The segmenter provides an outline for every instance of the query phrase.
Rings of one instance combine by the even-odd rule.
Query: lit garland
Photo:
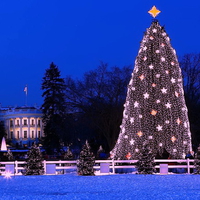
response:
[[[121,129],[118,140],[112,153],[116,159],[126,159],[127,155],[131,155],[131,158],[136,158],[142,148],[145,141],[149,142],[155,154],[159,152],[161,153],[165,150],[169,153],[172,158],[182,158],[187,152],[191,150],[191,136],[189,126],[189,124],[183,91],[182,78],[181,72],[175,51],[171,46],[169,38],[163,27],[160,26],[157,20],[154,20],[148,29],[143,38],[135,64],[131,79],[129,83],[128,88],[122,123],[120,127]]]

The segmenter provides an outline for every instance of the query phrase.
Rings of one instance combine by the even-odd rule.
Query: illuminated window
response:
[[[32,138],[34,138],[34,131],[32,131]]]
[[[27,131],[24,131],[24,138],[27,138]]]
[[[38,138],[42,137],[41,136],[41,134],[39,130],[38,132]]]
[[[27,125],[27,121],[28,120],[24,119],[24,125]]]

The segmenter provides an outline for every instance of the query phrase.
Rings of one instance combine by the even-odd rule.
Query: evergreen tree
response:
[[[77,166],[78,174],[81,175],[94,175],[94,171],[93,167],[95,163],[95,157],[92,151],[91,150],[89,143],[86,140],[86,142],[82,149],[80,153],[80,156],[77,162]]]
[[[9,161],[14,159],[13,156],[12,151],[11,153],[10,149],[8,149],[6,156],[7,157]]]
[[[153,174],[155,171],[155,161],[154,163],[155,156],[152,151],[149,144],[146,143],[141,150],[139,155],[139,159],[137,163],[136,164],[137,169],[139,174]]]
[[[42,160],[43,161],[42,155],[39,148],[36,144],[33,144],[33,145],[28,153],[28,157],[26,161],[25,170],[25,175],[41,175],[45,172],[44,171]]]
[[[135,64],[131,79],[128,86],[126,101],[124,107],[123,117],[119,138],[112,152],[116,159],[124,159],[129,151],[132,157],[137,159],[145,141],[149,141],[149,142],[154,153],[162,157],[164,152],[167,152],[171,158],[184,158],[186,153],[191,150],[191,135],[189,126],[189,122],[187,114],[187,108],[185,104],[181,72],[175,51],[170,44],[170,39],[165,30],[159,23],[157,20],[154,20],[144,35]]]
[[[200,148],[199,146],[197,152],[195,156],[194,163],[195,173],[193,174],[200,174]]]
[[[100,146],[97,152],[97,157],[96,155],[97,159],[105,159],[106,158],[106,154],[105,151],[102,146]]]
[[[47,153],[52,153],[53,149],[58,149],[60,146],[60,141],[64,136],[64,123],[66,107],[65,104],[65,97],[64,93],[65,87],[64,79],[60,77],[60,72],[57,66],[53,63],[51,63],[49,68],[47,69],[45,74],[43,78],[42,86],[42,90],[44,90],[42,97],[44,97],[44,102],[42,106],[43,115],[44,131],[45,136],[44,139],[44,145],[47,149]]]
[[[69,147],[68,148],[64,155],[64,159],[67,160],[72,160],[73,158],[73,154]]]

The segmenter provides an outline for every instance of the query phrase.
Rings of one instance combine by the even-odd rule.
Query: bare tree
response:
[[[186,98],[189,98],[192,102],[197,104],[200,103],[200,54],[185,54],[180,60],[180,65],[181,67],[184,80],[184,87],[186,95]]]
[[[84,75],[83,79],[79,80],[74,80],[68,76],[66,79],[66,93],[68,108],[71,108],[72,112],[77,116],[77,123],[76,129],[81,123],[84,129],[86,135],[88,140],[92,138],[95,142],[100,142],[99,146],[103,144],[104,148],[108,151],[112,149],[117,139],[119,132],[119,128],[122,118],[123,106],[126,96],[126,90],[128,82],[130,78],[131,72],[131,67],[129,66],[121,68],[117,67],[113,67],[109,69],[106,63],[101,62],[99,67],[95,70],[90,71]]]
[[[200,140],[200,54],[186,54],[180,58],[180,64],[182,71],[184,83],[184,87],[186,103],[188,108],[188,112],[190,123],[190,127],[192,135],[192,141],[194,150],[199,146]]]

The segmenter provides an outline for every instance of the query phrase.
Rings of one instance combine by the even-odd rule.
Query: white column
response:
[[[40,117],[40,137],[44,136],[43,135],[43,128],[42,119]]]
[[[37,118],[35,116],[34,120],[35,118],[35,134],[34,138],[37,138]]]
[[[16,139],[17,138],[15,134],[15,118],[13,118],[13,139]]]
[[[19,138],[21,142],[22,139],[22,118],[20,118],[20,129]]]
[[[8,119],[8,134],[7,138],[11,139],[10,138],[10,120],[12,119]]]
[[[27,137],[29,141],[30,139],[30,118],[28,118],[28,134],[27,132],[28,136]]]

